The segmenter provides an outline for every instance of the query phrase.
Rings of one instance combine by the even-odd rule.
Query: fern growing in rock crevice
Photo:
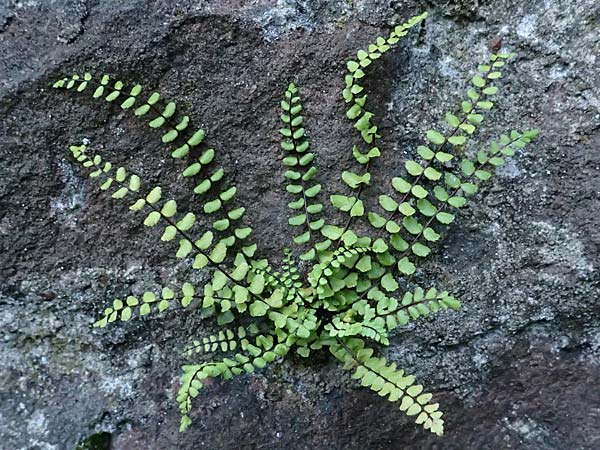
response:
[[[221,330],[215,334],[194,339],[182,353],[193,361],[182,368],[181,387],[176,398],[182,415],[181,431],[191,424],[192,402],[209,378],[229,378],[258,370],[294,351],[304,358],[325,347],[364,386],[399,404],[399,408],[436,435],[443,434],[443,414],[415,378],[377,354],[374,346],[388,345],[391,331],[408,323],[444,310],[460,308],[460,302],[444,290],[416,285],[411,279],[420,260],[428,256],[469,195],[515,152],[536,137],[538,131],[512,132],[474,148],[473,137],[493,106],[502,69],[511,55],[495,54],[479,68],[459,107],[445,116],[445,126],[427,131],[424,144],[417,148],[418,159],[404,162],[404,168],[389,180],[388,194],[379,196],[377,210],[368,211],[363,201],[371,182],[371,161],[384,153],[378,146],[379,134],[362,80],[376,60],[393,49],[410,28],[426,20],[424,13],[399,26],[348,61],[342,98],[348,105],[346,117],[354,123],[358,141],[351,149],[358,167],[345,169],[340,175],[349,192],[330,194],[328,203],[348,215],[341,224],[326,223],[324,192],[318,180],[315,158],[304,125],[304,112],[298,88],[291,82],[281,100],[282,147],[290,212],[288,220],[297,252],[287,251],[281,268],[273,268],[268,260],[258,258],[257,245],[250,241],[252,229],[243,223],[246,210],[235,202],[236,187],[227,183],[224,169],[216,165],[216,151],[205,144],[205,131],[192,129],[190,117],[180,113],[174,102],[164,101],[156,91],[145,95],[140,84],[129,87],[105,74],[98,79],[87,73],[57,80],[53,87],[92,93],[93,98],[120,105],[159,131],[173,158],[182,160],[181,177],[193,180],[194,210],[183,211],[161,186],[146,186],[140,176],[123,167],[115,167],[87,145],[70,146],[73,157],[90,171],[89,176],[100,181],[100,188],[141,215],[144,225],[162,229],[161,241],[176,243],[176,258],[188,259],[193,269],[209,271],[208,281],[201,285],[186,281],[179,285],[114,300],[94,326],[101,327],[136,316],[164,311],[176,304],[203,317],[215,317]],[[359,220],[373,231],[368,237],[355,232]],[[311,265],[308,274],[297,265]]]

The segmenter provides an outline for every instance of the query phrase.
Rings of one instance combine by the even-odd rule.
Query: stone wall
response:
[[[589,450],[600,448],[600,309],[599,305],[600,203],[600,6],[597,0],[461,0],[439,1],[393,0],[245,0],[147,1],[5,0],[0,7],[0,447],[9,450],[69,450],[93,434],[97,449],[132,450],[260,449],[313,450],[474,449]],[[380,180],[395,174],[432,126],[459,101],[470,72],[499,38],[506,50],[518,53],[483,139],[511,128],[540,127],[541,140],[511,161],[462,214],[420,274],[420,279],[458,295],[465,305],[459,313],[444,313],[398,332],[384,353],[429,386],[447,414],[447,432],[443,441],[417,428],[395,406],[360,388],[328,357],[292,358],[256,375],[210,386],[198,401],[194,427],[181,436],[177,431],[179,415],[175,402],[181,349],[190,337],[214,329],[197,318],[177,313],[98,331],[88,327],[113,297],[184,279],[190,271],[128,212],[99,193],[68,158],[66,145],[86,139],[117,161],[126,162],[149,179],[187,191],[155,134],[131,116],[81,95],[64,95],[49,88],[53,80],[76,71],[106,72],[154,88],[177,101],[202,126],[238,185],[263,255],[278,259],[289,242],[283,174],[278,145],[278,101],[289,79],[302,88],[311,140],[318,153],[319,174],[332,193],[337,188],[340,168],[351,164],[352,125],[344,119],[344,104],[340,97],[346,58],[395,23],[425,9],[431,13],[421,42],[414,33],[396,52],[375,65],[368,88],[382,125],[384,157],[373,167]]]

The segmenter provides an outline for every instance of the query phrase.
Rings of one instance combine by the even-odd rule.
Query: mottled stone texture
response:
[[[596,0],[455,0],[447,1],[385,0],[246,0],[147,1],[3,0],[0,9],[0,448],[10,450],[71,450],[80,441],[98,432],[110,432],[112,450],[280,449],[299,450],[490,449],[572,450],[600,448],[600,324],[598,260],[600,252],[600,6]],[[263,255],[278,259],[288,242],[285,192],[276,133],[278,100],[288,80],[296,80],[306,101],[307,123],[328,193],[340,188],[339,171],[351,162],[352,125],[343,118],[344,104],[340,97],[345,59],[391,25],[425,8],[432,13],[421,43],[413,33],[395,53],[377,63],[368,85],[375,111],[381,119],[384,157],[373,167],[379,181],[389,179],[415,150],[428,126],[439,124],[444,112],[456,106],[470,72],[496,39],[518,56],[482,139],[514,127],[541,127],[541,140],[506,166],[448,231],[444,242],[420,272],[422,283],[446,288],[464,301],[463,311],[442,314],[398,332],[384,353],[429,386],[447,413],[447,433],[442,441],[416,427],[395,406],[360,388],[323,354],[309,361],[292,358],[254,376],[212,385],[199,400],[195,425],[183,436],[177,433],[178,412],[174,401],[182,346],[192,336],[214,329],[196,318],[174,314],[97,332],[88,326],[112,297],[189,278],[189,270],[127,211],[102,195],[68,159],[66,145],[87,138],[115,161],[126,163],[152,180],[185,193],[188,189],[154,133],[130,115],[81,95],[66,95],[48,88],[53,79],[74,71],[106,72],[149,86],[178,101],[205,130],[239,187]]]

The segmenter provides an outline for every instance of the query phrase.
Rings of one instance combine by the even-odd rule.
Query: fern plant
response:
[[[72,156],[100,182],[100,188],[141,214],[145,226],[162,228],[162,241],[177,243],[176,257],[190,260],[193,269],[209,271],[208,281],[202,285],[189,282],[114,300],[94,326],[98,327],[166,310],[177,305],[203,317],[216,317],[220,332],[193,340],[182,353],[192,361],[182,367],[181,387],[176,398],[181,412],[181,432],[191,425],[192,400],[198,396],[208,378],[229,379],[261,369],[292,351],[307,359],[313,351],[327,349],[360,384],[387,398],[426,429],[438,435],[443,435],[443,412],[413,376],[378,354],[378,348],[389,344],[389,335],[397,328],[427,316],[460,307],[460,302],[444,290],[415,284],[412,278],[418,263],[430,254],[445,227],[454,221],[455,214],[504,161],[535,138],[538,130],[512,131],[480,146],[471,141],[494,104],[501,72],[511,54],[492,54],[486,63],[479,65],[461,104],[445,116],[445,124],[426,132],[425,141],[416,150],[419,158],[405,161],[403,170],[389,180],[388,194],[379,196],[377,209],[367,211],[363,198],[371,183],[371,162],[383,153],[378,144],[380,136],[363,82],[371,64],[393,49],[412,27],[424,21],[427,13],[414,17],[360,51],[348,62],[342,98],[348,106],[346,115],[358,133],[351,151],[358,165],[340,173],[348,191],[329,195],[329,203],[348,217],[338,225],[325,220],[322,186],[318,181],[315,157],[304,127],[304,111],[297,86],[290,83],[281,102],[281,145],[290,202],[289,226],[293,227],[295,251],[286,251],[281,268],[258,256],[257,245],[250,241],[252,229],[242,223],[246,210],[236,202],[236,187],[227,183],[224,169],[217,164],[216,152],[205,143],[205,131],[192,128],[190,118],[155,91],[144,95],[140,84],[129,87],[105,74],[97,79],[88,73],[62,78],[53,87],[92,93],[93,97],[131,111],[161,133],[162,142],[170,147],[171,156],[182,161],[181,177],[192,180],[199,210],[185,211],[159,186],[146,186],[138,174],[113,164],[85,145],[70,146]],[[367,225],[373,231],[366,236],[354,231]]]

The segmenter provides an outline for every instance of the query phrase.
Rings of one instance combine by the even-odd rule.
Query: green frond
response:
[[[194,296],[194,288],[190,282],[184,282],[180,288],[174,290],[168,287],[163,287],[158,294],[150,291],[144,292],[141,297],[130,295],[123,299],[118,298],[114,300],[111,305],[105,309],[102,317],[93,324],[93,327],[104,328],[109,324],[119,320],[124,322],[129,320],[136,314],[141,317],[154,313],[161,313],[172,307],[175,303],[185,309],[198,297]]]
[[[110,162],[103,162],[101,155],[87,156],[86,146],[71,146],[72,155],[85,167],[91,171],[90,177],[99,178],[102,182],[101,190],[113,189],[112,198],[123,199],[129,194],[134,197],[130,204],[130,210],[146,213],[143,224],[150,227],[164,225],[161,241],[171,241],[179,237],[176,255],[179,259],[189,258],[193,259],[192,268],[203,269],[208,266],[214,268],[212,289],[224,296],[223,288],[230,283],[237,297],[237,301],[229,299],[217,303],[221,310],[217,312],[218,322],[222,324],[230,323],[234,318],[234,311],[231,307],[232,303],[240,313],[246,310],[245,300],[240,301],[244,294],[256,297],[255,303],[263,300],[254,293],[248,294],[245,277],[248,270],[242,273],[244,266],[249,267],[244,255],[251,257],[256,249],[252,246],[242,247],[242,253],[237,253],[234,259],[234,266],[231,271],[223,264],[229,253],[229,249],[237,239],[245,239],[249,233],[246,228],[236,228],[232,234],[217,241],[215,239],[216,233],[226,231],[229,226],[218,226],[216,221],[213,225],[215,232],[206,229],[198,240],[194,238],[196,216],[192,213],[179,212],[176,201],[172,199],[165,199],[161,187],[155,187],[144,196],[140,195],[141,181],[138,175],[132,174],[128,176],[126,168],[115,169]],[[219,194],[219,202],[230,201],[235,193],[234,189],[227,189]],[[243,210],[229,211],[227,221],[239,220],[243,214]],[[204,315],[212,315],[205,310]]]
[[[218,333],[207,336],[193,341],[191,345],[184,350],[184,355],[188,357],[207,354],[222,353],[230,353],[241,347],[241,340],[246,338],[250,334],[256,334],[258,330],[254,324],[248,328],[244,327],[238,327],[237,329],[225,328],[221,329]]]
[[[449,295],[447,291],[440,292],[435,288],[431,288],[426,291],[420,287],[416,287],[413,292],[405,292],[401,300],[387,295],[382,291],[376,288],[369,291],[366,298],[375,304],[372,307],[366,299],[360,302],[356,302],[353,309],[361,318],[365,316],[365,310],[382,320],[384,324],[383,328],[387,331],[391,331],[400,326],[405,325],[422,317],[426,317],[433,313],[449,309],[456,310],[460,308],[460,302],[453,297]]]
[[[91,74],[87,73],[82,77],[75,75],[70,79],[63,79],[56,82],[53,87],[70,89],[78,83],[87,83],[80,91],[84,90],[88,83],[96,86],[93,98],[103,98],[110,103],[121,97],[127,97],[121,104],[121,109],[128,110],[136,106],[133,113],[140,118],[152,117],[148,120],[148,125],[152,128],[161,130],[163,143],[173,146],[172,157],[179,159],[184,158],[192,148],[202,145],[206,135],[203,129],[193,131],[189,128],[190,120],[188,115],[177,116],[177,105],[171,101],[164,101],[159,93],[153,92],[143,102],[141,98],[142,86],[137,84],[127,93],[122,81],[111,81],[110,76],[104,74],[98,82]],[[219,213],[213,224],[215,231],[221,233],[220,240],[231,246],[238,240],[248,239],[252,231],[250,227],[243,226],[237,227],[232,222],[242,220],[245,209],[228,207],[224,203],[232,201],[236,191],[236,187],[219,185],[225,172],[222,168],[210,169],[215,158],[215,150],[207,147],[196,160],[188,164],[181,174],[187,178],[193,178],[195,183],[194,193],[200,195],[212,193],[218,197],[206,199],[203,208],[205,213]],[[145,222],[149,227],[158,224],[159,215],[152,211]],[[189,245],[184,241],[177,255],[186,255]],[[164,238],[172,237],[174,231],[170,228]],[[115,197],[126,196],[126,192],[123,188]],[[106,188],[110,187],[113,181],[107,181]],[[248,246],[249,254],[253,246]]]
[[[200,390],[204,387],[205,380],[209,378],[221,378],[228,380],[236,376],[253,373],[257,369],[262,369],[279,357],[285,356],[289,350],[289,346],[279,341],[278,337],[270,334],[260,334],[254,337],[252,342],[245,337],[240,337],[238,328],[239,346],[234,346],[238,351],[229,358],[225,357],[221,361],[182,366],[181,386],[177,396],[177,400],[182,416],[180,426],[180,431],[185,431],[191,423],[190,415],[192,404],[192,400],[199,395]]]
[[[332,345],[330,349],[333,355],[344,363],[344,369],[353,371],[353,378],[360,381],[361,386],[369,388],[382,397],[386,397],[390,402],[400,402],[399,409],[409,416],[416,416],[415,422],[438,436],[442,436],[444,429],[443,413],[439,409],[439,404],[431,402],[433,395],[424,392],[422,385],[416,384],[414,376],[405,374],[404,370],[398,369],[394,363],[389,364],[385,358],[373,356],[373,350],[365,347],[362,340],[354,338],[337,338],[337,345]]]
[[[463,148],[484,119],[485,115],[492,105],[490,98],[499,90],[491,83],[501,77],[501,72],[495,72],[491,79],[489,66],[480,65],[478,74],[472,80],[473,87],[467,90],[467,100],[463,101],[458,112],[446,114],[447,131],[443,133],[432,129],[427,132],[427,144],[419,146],[417,150],[420,160],[405,161],[406,176],[395,176],[391,181],[395,195],[383,195],[379,197],[379,205],[383,211],[370,211],[367,215],[368,221],[376,230],[389,247],[400,253],[397,262],[398,271],[406,276],[415,273],[417,259],[426,257],[431,253],[433,244],[440,239],[440,228],[453,222],[455,218],[454,210],[466,205],[466,196],[476,192],[478,182],[488,180],[492,174],[493,164],[499,165],[504,162],[502,158],[492,158],[491,149],[479,152],[478,161],[473,161],[466,157],[458,158],[459,154],[464,153]],[[491,143],[495,153],[499,152],[498,144]],[[492,164],[482,167],[481,162],[487,163],[492,159]],[[492,55],[491,61],[498,59],[498,55]],[[381,235],[385,231],[386,237]]]
[[[304,126],[303,109],[297,87],[292,83],[290,83],[281,102],[282,113],[280,117],[283,125],[279,131],[283,138],[281,146],[286,155],[283,159],[283,163],[286,167],[285,177],[288,182],[285,190],[294,196],[294,200],[288,203],[292,215],[288,219],[289,225],[300,228],[293,238],[294,244],[311,247],[300,255],[300,259],[307,261],[316,259],[319,249],[311,246],[315,233],[322,228],[324,221],[317,218],[323,209],[323,204],[319,202],[318,197],[321,185],[312,181],[318,172],[313,163],[315,155],[310,149],[310,144]]]
[[[342,181],[352,189],[357,191],[356,195],[347,196],[337,194],[330,197],[331,204],[342,211],[349,213],[349,218],[345,229],[349,229],[350,222],[354,217],[363,217],[365,212],[363,203],[360,197],[364,187],[370,184],[371,175],[369,171],[370,161],[380,156],[380,151],[377,145],[377,140],[381,137],[378,133],[378,126],[372,122],[374,114],[367,110],[366,102],[368,96],[360,81],[365,75],[364,71],[374,61],[387,52],[395,48],[400,39],[408,33],[409,29],[426,19],[427,12],[409,19],[406,23],[395,27],[387,38],[380,37],[366,49],[362,49],[357,52],[356,59],[348,61],[346,65],[348,70],[345,76],[345,87],[342,92],[345,102],[350,105],[346,113],[347,118],[354,122],[354,127],[359,133],[361,137],[361,143],[353,146],[352,153],[354,157],[362,167],[362,173],[347,171],[342,172]],[[364,146],[368,147],[364,152],[360,149]]]

